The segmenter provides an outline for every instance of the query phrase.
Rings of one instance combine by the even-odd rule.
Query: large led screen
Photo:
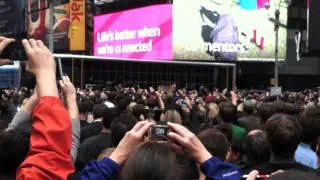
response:
[[[172,4],[163,4],[161,5],[156,5],[135,9],[108,14],[94,17],[94,56],[136,59],[157,60],[172,60],[173,56],[172,37]]]
[[[174,59],[185,60],[212,60],[233,61],[237,60],[242,61],[273,61],[275,58],[275,10],[279,8],[280,12],[279,45],[279,59],[282,60],[286,59],[287,36],[287,14],[288,6],[285,1],[277,0],[187,0],[174,0],[173,16],[174,20],[173,31],[174,29]]]

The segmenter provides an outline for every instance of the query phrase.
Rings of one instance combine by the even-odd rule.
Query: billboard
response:
[[[163,4],[161,5],[156,5],[108,14],[94,17],[94,56],[136,59],[146,59],[150,60],[154,59],[163,60],[172,60],[173,56],[172,37],[172,4]]]
[[[85,50],[85,0],[66,0],[60,0],[54,2],[54,24],[53,28],[54,32],[54,40],[55,50],[61,51],[78,50]],[[50,14],[48,7],[48,0],[27,0],[27,27],[28,37],[42,40],[48,44],[48,41]]]
[[[23,32],[25,32],[25,19],[24,8],[25,6],[24,1],[20,0],[0,0],[0,31],[1,35],[14,34],[19,34]]]
[[[174,59],[185,60],[208,60],[215,61],[219,60],[226,61],[273,61],[275,56],[275,33],[274,29],[275,21],[275,10],[279,8],[281,13],[280,17],[279,40],[279,59],[282,60],[286,59],[287,38],[287,16],[288,6],[285,1],[277,0],[188,0],[187,4],[185,0],[174,0],[173,12],[174,24],[173,23],[174,37],[173,41],[174,47]]]
[[[85,6],[86,8],[85,4],[86,4],[85,0],[70,0],[70,11],[71,27],[69,33],[70,31],[70,50],[73,51],[81,51],[85,50]]]

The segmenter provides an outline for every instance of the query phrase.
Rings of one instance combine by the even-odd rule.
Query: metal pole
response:
[[[82,90],[84,88],[83,83],[83,74],[84,66],[83,68],[84,62],[82,58],[81,61],[81,80],[80,85]]]
[[[74,59],[72,59],[72,78],[71,79],[74,84]]]
[[[279,21],[280,11],[278,8],[275,12],[275,56],[274,73],[274,77],[275,81],[274,86],[277,87],[278,87],[279,79],[278,71],[279,61],[278,57],[279,45],[278,43],[279,39]]]
[[[54,24],[54,13],[53,0],[49,0],[48,4],[49,6],[49,25],[48,34],[49,32],[48,37],[49,49],[53,54],[54,52],[54,32],[53,28]]]
[[[229,89],[229,67],[226,67],[226,89]]]
[[[58,58],[58,68],[60,77],[62,80],[63,74],[64,76],[62,68],[61,58]]]
[[[232,88],[234,89],[238,88],[236,87],[237,73],[237,68],[235,64],[233,67],[232,83]]]

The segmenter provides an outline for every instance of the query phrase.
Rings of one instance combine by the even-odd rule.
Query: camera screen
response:
[[[169,129],[167,125],[156,125],[152,127],[151,127],[149,131],[149,138],[150,140],[159,141],[167,141],[167,135],[169,131]]]

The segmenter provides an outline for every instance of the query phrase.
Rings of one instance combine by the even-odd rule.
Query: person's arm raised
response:
[[[23,44],[28,57],[27,66],[27,70],[35,75],[37,83],[39,102],[33,111],[32,126],[32,131],[30,139],[30,149],[26,158],[17,170],[16,179],[67,179],[70,174],[74,172],[74,167],[71,159],[70,152],[72,140],[71,137],[71,130],[70,117],[59,98],[55,75],[56,68],[53,56],[49,50],[44,45],[41,41],[31,40],[23,40]]]
[[[184,126],[177,124],[168,122],[168,125],[171,130],[172,131],[168,133],[168,137],[178,143],[179,145],[175,144],[171,144],[174,149],[175,150],[179,152],[185,151],[185,153],[186,153],[192,157],[197,163],[201,164],[203,163],[212,157],[212,156],[196,136],[186,128]]]
[[[136,147],[143,141],[144,137],[148,130],[154,123],[147,121],[140,121],[128,132],[126,134],[110,157],[106,157],[100,161],[93,161],[88,164],[81,173],[81,179],[84,180],[97,179],[101,179],[116,180],[120,170],[120,166],[125,162],[130,154],[134,149]]]
[[[80,144],[80,131],[81,127],[79,117],[79,112],[76,99],[76,90],[74,86],[70,80],[68,76],[64,76],[59,82],[61,88],[65,99],[66,101],[67,109],[69,113],[71,119],[72,129],[72,144],[71,155],[73,159],[74,163],[77,157],[78,151]]]
[[[35,88],[35,90],[33,94],[22,107],[20,111],[16,113],[16,114],[11,122],[8,126],[8,129],[15,129],[17,128],[27,133],[31,133],[32,127],[32,122],[31,120],[32,112],[35,106],[38,104],[39,100],[37,93],[37,88]]]
[[[36,77],[36,81],[38,86],[38,95],[40,98],[44,96],[48,96],[59,97],[58,91],[56,83],[56,66],[54,58],[52,54],[48,48],[44,45],[42,41],[38,40],[30,39],[29,41],[27,40],[23,40],[22,43],[24,47],[28,57],[28,62],[27,60],[26,67],[27,71],[31,72]]]

